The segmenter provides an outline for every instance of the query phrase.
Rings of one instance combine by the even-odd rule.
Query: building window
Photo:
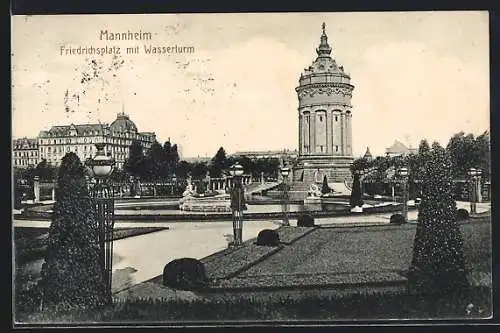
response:
[[[336,152],[338,152],[338,145],[336,145]]]
[[[319,121],[322,122],[323,120],[323,118],[320,114]]]
[[[320,151],[323,152],[323,146],[321,144],[320,149]]]
[[[335,118],[335,121],[338,121],[338,116],[336,114]]]

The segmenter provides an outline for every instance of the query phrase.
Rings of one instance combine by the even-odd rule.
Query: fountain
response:
[[[225,190],[219,190],[210,192],[206,191],[202,193],[196,193],[191,181],[191,179],[188,179],[186,188],[183,193],[183,197],[179,200],[179,207],[182,211],[205,212],[231,212],[230,203],[230,194],[225,193]]]
[[[318,185],[313,183],[310,186],[307,197],[304,200],[304,205],[308,211],[321,211],[322,209],[322,194],[318,186]]]

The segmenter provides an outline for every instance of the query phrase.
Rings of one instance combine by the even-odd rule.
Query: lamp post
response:
[[[469,178],[470,184],[470,195],[469,193],[470,198],[471,210],[470,208],[471,214],[475,214],[477,211],[476,207],[476,203],[478,200],[479,195],[478,194],[479,187],[482,171],[471,167],[468,171]]]
[[[282,204],[283,218],[283,223],[281,223],[285,226],[289,226],[290,225],[289,220],[289,190],[288,177],[290,172],[290,168],[286,167],[282,167],[280,171],[283,178],[283,200]]]
[[[95,184],[91,189],[91,195],[94,200],[97,214],[98,224],[98,238],[100,249],[100,256],[99,260],[104,274],[106,286],[107,297],[108,303],[112,302],[111,290],[112,282],[112,266],[113,244],[114,208],[114,202],[113,191],[109,184],[109,177],[113,169],[115,162],[113,158],[104,154],[104,142],[95,144],[97,149],[96,156],[90,162],[93,175],[95,178]]]
[[[176,184],[177,180],[175,173],[174,173],[172,177],[172,196],[175,195]]]
[[[361,199],[363,198],[364,194],[364,175],[368,174],[367,173],[367,170],[361,169],[363,170],[359,170],[360,189],[361,194]]]
[[[234,246],[242,246],[242,232],[244,200],[244,193],[243,188],[241,182],[241,177],[244,172],[243,168],[238,162],[230,167],[230,174],[233,178],[233,188],[231,192],[231,206],[233,221],[233,232],[234,240],[232,244]]]
[[[401,167],[398,171],[399,175],[402,177],[403,191],[403,215],[404,223],[408,223],[408,210],[407,201],[408,203],[407,193],[408,173],[408,169],[405,167]]]

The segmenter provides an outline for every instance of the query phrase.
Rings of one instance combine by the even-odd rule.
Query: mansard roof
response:
[[[22,138],[14,139],[13,141],[12,148],[15,150],[19,150],[23,149],[27,150],[32,149],[38,149],[38,140],[35,138],[30,138],[24,137]]]

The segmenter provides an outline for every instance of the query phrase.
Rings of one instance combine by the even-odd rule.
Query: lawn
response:
[[[238,275],[234,283],[226,282],[227,286],[245,285],[245,279],[254,285],[277,286],[300,284],[299,280],[303,280],[303,284],[317,283],[321,279],[325,284],[348,283],[381,282],[391,279],[398,280],[397,275],[404,277],[407,270],[411,264],[416,225],[403,225],[401,226],[385,226],[354,228],[319,228],[294,242],[293,246],[287,246],[267,259],[260,262]],[[486,217],[481,221],[461,223],[460,228],[463,238],[466,266],[470,279],[473,274],[482,273],[491,274],[491,225]]]
[[[129,322],[223,321],[268,320],[312,320],[434,318],[484,318],[491,315],[491,218],[484,218],[460,223],[464,244],[465,259],[468,271],[473,275],[478,273],[487,278],[473,281],[470,289],[459,294],[442,297],[425,297],[408,295],[403,287],[383,290],[370,287],[370,283],[383,281],[404,283],[404,274],[411,262],[416,225],[336,228],[325,227],[315,228],[298,228],[290,227],[278,229],[283,242],[278,249],[262,247],[258,252],[252,240],[248,242],[245,249],[223,251],[203,259],[210,276],[222,279],[209,290],[201,291],[175,291],[162,285],[160,277],[130,288],[126,297],[118,300],[112,307],[103,310],[65,313],[21,313],[19,319],[23,321],[38,322]],[[348,292],[342,293],[342,285],[359,284]],[[252,286],[253,291],[238,291],[237,286]],[[466,308],[469,303],[475,304],[472,313],[466,314]],[[258,291],[259,287],[275,287],[273,291]],[[284,290],[278,288],[300,286],[299,290]],[[303,282],[315,288],[309,291],[302,287]],[[339,286],[326,288],[333,281]],[[266,256],[263,261],[259,256]]]

